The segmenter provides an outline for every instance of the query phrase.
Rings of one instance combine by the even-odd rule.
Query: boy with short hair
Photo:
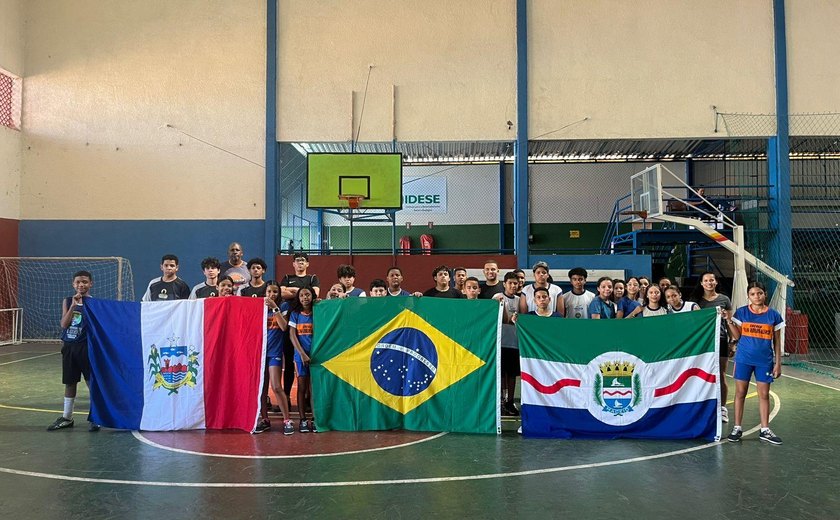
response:
[[[217,284],[221,266],[220,262],[217,258],[211,257],[207,257],[201,261],[201,267],[205,277],[205,281],[200,283],[193,287],[189,297],[192,300],[210,297],[214,297],[218,295]]]
[[[316,299],[320,293],[319,280],[317,275],[310,275],[306,273],[309,265],[308,254],[301,252],[296,252],[293,256],[293,267],[295,271],[293,275],[285,275],[280,283],[281,287],[281,298],[284,300],[290,300],[294,299],[299,289],[303,287],[309,287],[313,289]]]
[[[262,259],[257,257],[247,261],[247,266],[250,276],[250,280],[239,288],[236,293],[238,296],[255,297],[265,298],[267,285],[263,277],[267,269],[267,263]]]
[[[479,299],[481,290],[479,280],[475,277],[468,277],[465,281],[463,294],[470,300],[475,300]]]
[[[494,260],[490,259],[485,262],[483,269],[485,280],[480,286],[481,290],[479,298],[483,299],[492,299],[497,294],[504,292],[504,287],[498,278],[498,263]]]
[[[576,319],[589,319],[589,307],[596,297],[595,294],[585,289],[586,278],[588,273],[583,267],[577,267],[570,270],[568,274],[572,287],[571,291],[563,295],[565,306],[565,317]]]
[[[520,374],[519,352],[515,324],[518,317],[520,296],[517,294],[520,286],[518,274],[514,271],[505,274],[503,284],[504,292],[497,294],[492,298],[501,302],[503,306],[501,345],[501,385],[502,397],[501,410],[503,415],[510,416],[519,416],[520,414],[514,403],[516,379]]]
[[[446,298],[465,298],[464,294],[450,286],[449,267],[442,265],[434,269],[432,274],[435,281],[435,286],[423,293],[423,296]]]
[[[538,261],[533,267],[535,282],[532,284],[524,287],[521,292],[521,296],[519,302],[519,314],[524,314],[536,310],[537,306],[534,296],[534,291],[539,288],[547,289],[549,296],[549,308],[552,313],[557,312],[562,315],[564,310],[564,302],[562,294],[562,289],[549,281],[549,268],[547,263],[543,261]]]
[[[373,280],[370,284],[370,297],[383,297],[387,296],[388,292],[387,286],[384,280],[378,278]]]
[[[422,296],[422,293],[418,292],[411,293],[405,290],[401,287],[404,278],[401,270],[398,266],[394,266],[388,269],[386,277],[388,284],[388,296]]]
[[[339,281],[345,288],[345,294],[349,297],[365,297],[366,293],[360,288],[355,287],[356,271],[352,265],[342,264],[337,268],[337,274]]]
[[[464,293],[467,274],[466,268],[462,267],[457,267],[453,269],[453,274],[454,288],[463,293]]]
[[[189,286],[181,279],[177,275],[179,267],[179,261],[177,256],[173,254],[167,254],[162,257],[160,266],[163,276],[152,279],[149,283],[141,301],[166,301],[184,299],[189,298],[191,291]]]
[[[84,305],[84,299],[89,297],[89,291],[93,284],[92,275],[87,271],[78,271],[73,276],[72,284],[75,291],[73,296],[65,298],[62,302],[62,316],[60,320],[60,325],[62,329],[62,382],[65,386],[63,414],[48,427],[48,431],[70,428],[74,426],[73,412],[77,390],[78,383],[83,376],[88,387],[91,374],[89,361],[86,328],[83,311]],[[99,426],[91,422],[89,426],[89,431],[99,431]]]

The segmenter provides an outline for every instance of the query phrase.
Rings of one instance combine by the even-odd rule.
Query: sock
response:
[[[734,432],[743,430],[741,429],[743,428],[739,425],[735,425],[732,431]]]
[[[72,419],[74,406],[75,398],[64,397],[64,404],[63,417],[67,419]]]
[[[763,433],[769,430],[769,427],[762,427],[760,430],[761,433]]]

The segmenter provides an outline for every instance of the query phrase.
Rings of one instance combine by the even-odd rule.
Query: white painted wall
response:
[[[261,0],[204,1],[200,0],[148,0],[133,2],[27,0],[24,4],[26,77],[25,81],[23,174],[21,191],[22,217],[26,219],[251,219],[264,217],[264,169],[165,127],[169,125],[257,163],[264,164],[265,64],[265,2]]]
[[[10,129],[4,126],[0,128],[0,218],[15,219],[20,219],[20,185],[22,160],[21,156],[22,136],[20,131]],[[24,71],[24,45],[22,7],[22,0],[0,0],[0,67],[19,77],[23,77]]]
[[[359,141],[388,141],[392,139],[392,85],[396,86],[395,106],[396,138],[403,141],[434,140],[485,140],[512,139],[516,133],[505,124],[509,120],[515,121],[515,2],[508,0],[402,0],[398,1],[356,0],[349,2],[314,2],[307,0],[280,0],[279,7],[278,141],[349,141],[362,120]],[[373,64],[362,117],[362,102],[370,64]]]
[[[774,111],[774,90],[772,4],[770,0],[706,0],[699,2],[664,0],[641,0],[630,2],[614,0],[532,0],[529,4],[530,135],[534,137],[546,134],[545,139],[647,137],[696,137],[713,135],[714,123],[712,104],[721,111],[768,113]]]
[[[840,71],[837,66],[837,57],[840,53],[840,3],[835,0],[788,0],[786,4],[789,98],[789,113],[840,112]],[[840,132],[840,128],[831,128],[826,125],[813,124],[808,126],[807,132],[810,136],[816,133],[834,135]],[[798,129],[804,134],[806,128]]]

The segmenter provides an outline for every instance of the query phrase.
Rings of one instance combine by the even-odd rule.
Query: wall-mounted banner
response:
[[[404,177],[403,188],[403,206],[402,211],[406,212],[421,213],[447,213],[447,179],[444,177]]]

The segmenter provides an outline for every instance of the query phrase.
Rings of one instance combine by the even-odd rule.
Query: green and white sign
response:
[[[403,212],[422,213],[447,213],[447,179],[443,177],[404,177],[403,190]]]

